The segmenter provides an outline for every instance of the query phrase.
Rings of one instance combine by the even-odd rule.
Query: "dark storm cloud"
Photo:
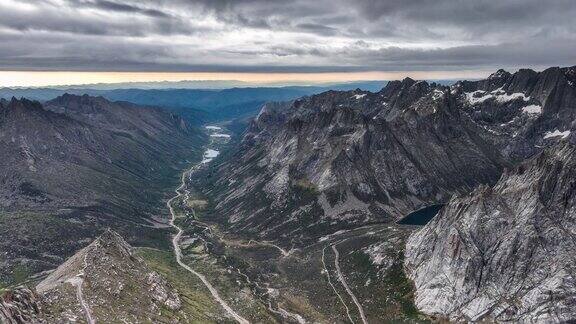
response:
[[[397,0],[382,1],[378,0],[358,0],[360,12],[367,17],[373,20],[393,16],[422,20],[426,22],[445,22],[459,24],[484,24],[493,22],[512,21],[522,21],[528,18],[537,18],[550,13],[560,13],[565,10],[574,11],[574,3],[570,0],[538,1],[532,0],[507,0],[503,1],[483,0],[465,1],[459,0],[413,0],[409,1]]]
[[[134,5],[125,4],[117,2],[104,0],[98,0],[96,1],[78,1],[78,4],[82,6],[92,7],[108,11],[113,11],[130,13],[141,14],[153,17],[162,17],[167,18],[171,16],[159,10],[142,8]]]
[[[132,5],[115,3],[110,1],[101,1],[71,0],[60,3],[53,0],[43,0],[31,1],[22,1],[25,7],[13,6],[0,2],[0,11],[2,15],[0,22],[0,28],[23,32],[22,37],[28,37],[36,33],[47,37],[61,33],[74,34],[78,36],[78,46],[83,46],[82,41],[85,36],[145,37],[151,35],[187,35],[207,31],[207,29],[194,25],[189,22],[183,22],[180,17],[171,17],[166,13],[159,10],[145,8]],[[115,41],[122,42],[123,40],[119,38]],[[95,39],[91,41],[101,41]]]
[[[293,72],[489,69],[501,67],[576,65],[576,25],[572,22],[576,13],[576,3],[572,0],[508,0],[504,1],[482,0],[253,0],[2,0],[0,4],[0,40],[4,46],[0,54],[0,69],[195,71],[258,71]]]

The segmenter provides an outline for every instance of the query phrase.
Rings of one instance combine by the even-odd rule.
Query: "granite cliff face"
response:
[[[35,292],[27,288],[22,287],[20,288],[2,293],[0,297],[0,323],[7,324],[38,323],[42,323],[41,319],[42,313],[39,305],[38,296]]]
[[[575,230],[576,226],[576,145],[568,143],[562,143],[548,149],[504,174],[494,187],[482,186],[467,195],[454,197],[436,217],[422,229],[411,236],[407,243],[405,268],[416,285],[416,304],[424,313],[459,321],[477,321],[481,320],[558,322],[576,318],[576,256]]]
[[[271,238],[285,237],[295,241],[345,228],[376,222],[392,222],[419,208],[447,202],[453,194],[468,192],[480,184],[494,184],[503,170],[570,135],[573,127],[576,92],[573,79],[575,68],[552,68],[539,73],[527,69],[513,74],[499,70],[484,81],[461,81],[449,87],[409,79],[391,82],[378,93],[358,91],[338,92],[332,91],[287,103],[266,104],[246,134],[236,154],[219,165],[212,182],[208,173],[208,194],[218,200],[214,215],[222,218],[235,231]]]

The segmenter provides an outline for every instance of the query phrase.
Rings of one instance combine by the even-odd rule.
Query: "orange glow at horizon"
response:
[[[409,77],[422,80],[451,79],[466,79],[486,77],[490,72],[478,70],[463,70],[461,71],[412,71],[382,72],[378,71],[368,72],[338,72],[316,73],[237,73],[225,72],[221,73],[215,72],[79,72],[57,71],[0,71],[0,87],[35,87],[77,85],[85,85],[101,83],[152,82],[166,81],[170,82],[185,81],[217,81],[230,80],[264,84],[291,83],[298,83],[309,84],[331,82],[364,81],[369,80],[394,80]]]

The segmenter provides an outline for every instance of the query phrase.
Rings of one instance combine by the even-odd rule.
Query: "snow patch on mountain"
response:
[[[500,88],[489,92],[482,90],[478,90],[471,92],[466,92],[464,93],[466,100],[469,104],[474,105],[479,104],[491,99],[501,104],[516,100],[530,101],[530,97],[525,95],[524,93],[514,93],[508,94]]]
[[[493,97],[489,94],[481,95],[485,93],[485,91],[481,90],[476,90],[478,91],[464,93],[466,97],[466,99],[471,105],[475,105],[483,102]]]
[[[498,94],[495,96],[495,100],[500,103],[504,103],[519,99],[523,100],[524,101],[529,101],[531,97],[527,96],[526,96],[522,93],[516,93],[508,94],[504,93],[502,94]]]
[[[432,96],[433,100],[437,100],[443,98],[444,96],[444,92],[440,90],[436,89],[435,88],[432,94]]]
[[[538,105],[529,105],[524,107],[523,106],[522,111],[523,113],[532,114],[541,114],[542,112],[542,107]]]
[[[567,130],[562,132],[557,129],[555,131],[551,132],[549,132],[549,131],[545,133],[544,138],[545,139],[556,137],[561,137],[564,139],[568,137],[570,135],[571,131]]]

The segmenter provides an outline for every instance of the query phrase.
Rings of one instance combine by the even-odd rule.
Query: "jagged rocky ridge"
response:
[[[0,297],[0,323],[7,324],[37,323],[40,322],[41,310],[39,305],[38,296],[35,292],[28,288],[20,287],[20,288],[2,293]]]
[[[440,214],[423,228],[411,236],[407,244],[405,267],[416,286],[416,304],[424,313],[459,321],[519,321],[558,322],[576,319],[576,241],[576,145],[569,143],[564,143],[548,149],[504,174],[494,187],[481,186],[470,194],[453,198]]]
[[[453,194],[468,192],[480,184],[493,184],[500,176],[503,169],[510,167],[544,147],[571,135],[576,94],[573,68],[552,68],[542,72],[522,70],[514,74],[498,71],[485,80],[459,82],[449,87],[409,79],[391,82],[378,93],[358,91],[338,92],[332,91],[287,103],[267,104],[246,133],[236,154],[220,163],[215,170],[207,174],[207,193],[217,201],[213,215],[229,225],[232,231],[276,239],[298,241],[340,229],[375,222],[396,221],[410,212],[429,205],[447,202]]]
[[[96,322],[108,323],[113,322],[168,322],[170,312],[178,312],[182,303],[177,291],[159,274],[149,269],[142,259],[134,255],[131,246],[116,233],[112,231],[106,231],[93,242],[81,250],[61,265],[45,279],[37,285],[35,291],[25,288],[20,288],[5,294],[0,305],[0,318],[3,323],[44,323],[89,322],[88,318]]]
[[[199,131],[190,127],[179,117],[154,108],[148,108],[120,102],[110,102],[100,97],[65,95],[44,104],[23,99],[0,100],[0,205],[0,285],[18,282],[35,273],[54,268],[108,227],[121,231],[132,242],[144,242],[150,244],[166,238],[155,228],[163,226],[154,220],[164,213],[163,193],[175,186],[180,172],[185,166],[186,160],[198,154],[204,138]]]
[[[576,67],[562,68],[554,67],[538,72],[528,69],[522,69],[513,74],[500,70],[493,74],[488,79],[477,81],[462,81],[451,87],[451,94],[458,96],[463,100],[463,108],[469,117],[489,132],[490,138],[502,153],[511,161],[518,162],[539,152],[543,147],[553,143],[560,138],[570,137],[576,121]]]

